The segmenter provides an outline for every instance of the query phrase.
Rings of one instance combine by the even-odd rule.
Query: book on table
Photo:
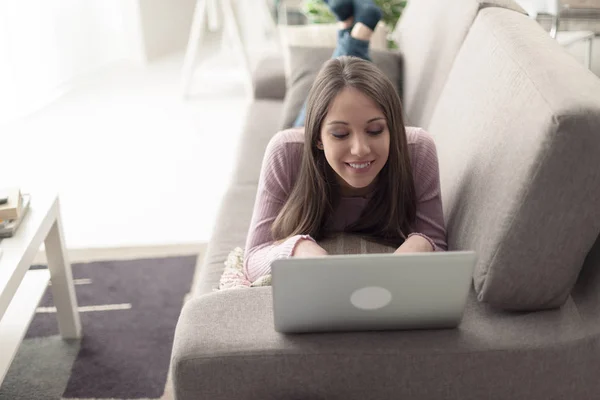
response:
[[[21,194],[20,189],[10,189],[8,193],[9,200],[7,204],[0,206],[0,232],[0,238],[5,238],[12,237],[19,227],[29,208],[31,195],[27,194]]]
[[[22,212],[23,206],[23,197],[19,188],[10,187],[12,188],[9,188],[0,189],[0,198],[6,198],[9,200],[4,204],[0,204],[0,220],[18,220]]]

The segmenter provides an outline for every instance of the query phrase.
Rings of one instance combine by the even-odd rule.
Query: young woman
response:
[[[430,135],[420,128],[404,128],[400,100],[393,84],[374,64],[361,58],[338,55],[323,66],[312,87],[306,103],[305,127],[286,130],[275,135],[267,147],[259,180],[257,196],[246,245],[244,272],[249,282],[270,273],[270,263],[277,258],[323,256],[328,254],[316,241],[331,235],[342,232],[357,234],[367,239],[397,247],[396,253],[438,251],[447,249],[440,191],[438,164],[435,145]],[[340,41],[336,52],[349,42]],[[354,27],[345,29],[352,34]],[[304,122],[302,112],[298,121]]]

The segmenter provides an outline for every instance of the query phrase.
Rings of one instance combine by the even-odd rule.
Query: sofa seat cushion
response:
[[[521,14],[500,8],[486,8],[479,13],[454,64],[432,120],[430,131],[435,138],[439,156],[441,187],[450,249],[472,249],[479,254],[474,276],[475,288],[480,300],[500,308],[516,310],[538,310],[561,306],[568,298],[586,256],[600,232],[600,80],[581,65],[545,32],[536,22]]]
[[[470,295],[462,324],[456,329],[434,330],[284,335],[274,331],[271,287],[221,291],[192,299],[184,306],[177,329],[173,352],[173,377],[178,399],[204,398],[213,400],[278,399],[334,399],[352,400],[401,398],[405,399],[434,400],[573,399],[595,398],[600,391],[598,345],[597,338],[586,338],[586,331],[571,299],[559,310],[520,314],[497,312],[477,300],[474,292]]]

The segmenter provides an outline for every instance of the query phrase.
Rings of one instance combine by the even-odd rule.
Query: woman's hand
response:
[[[301,239],[297,242],[291,257],[303,258],[324,256],[328,255],[327,251],[326,251],[320,246],[311,240],[307,239]]]
[[[409,253],[422,252],[430,252],[434,251],[429,241],[421,236],[417,235],[413,235],[406,240],[394,253],[395,254]]]

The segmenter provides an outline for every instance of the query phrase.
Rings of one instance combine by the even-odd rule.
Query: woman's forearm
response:
[[[430,252],[434,251],[430,242],[426,239],[419,235],[415,235],[406,239],[402,245],[393,253],[396,254],[407,253],[422,252]]]
[[[294,249],[292,256],[300,258],[309,257],[325,256],[329,254],[322,247],[312,240],[303,239],[299,240]]]

